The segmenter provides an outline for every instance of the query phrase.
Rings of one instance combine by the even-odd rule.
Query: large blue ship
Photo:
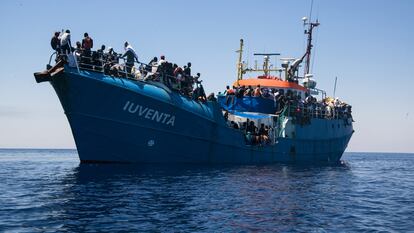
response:
[[[270,65],[269,57],[277,54],[257,54],[264,56],[263,68],[249,68],[242,62],[243,40],[240,45],[237,80],[232,84],[237,93],[241,88],[258,87],[264,92],[260,96],[248,95],[239,95],[230,91],[218,95],[216,99],[203,100],[185,95],[170,85],[161,81],[125,76],[115,76],[99,68],[99,64],[89,65],[82,64],[85,60],[74,54],[69,54],[46,72],[34,74],[38,82],[47,81],[51,83],[59,98],[70,125],[81,162],[162,163],[227,164],[298,163],[325,163],[334,164],[339,162],[353,133],[352,118],[349,106],[336,99],[326,97],[325,92],[317,89],[315,81],[309,71],[312,29],[319,23],[308,23],[308,48],[301,59],[283,59],[282,68],[275,68]],[[265,126],[267,136],[262,136],[246,130],[253,123],[257,128]],[[285,94],[296,97],[297,101],[284,101],[283,106],[278,95]],[[242,77],[249,72],[264,72],[259,77],[247,78]],[[299,65],[305,61],[304,76],[299,76]],[[271,76],[272,71],[279,72],[280,76]],[[321,94],[321,100],[311,102]]]

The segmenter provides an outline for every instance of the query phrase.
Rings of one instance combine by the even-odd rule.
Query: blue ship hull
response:
[[[149,83],[111,77],[98,73],[81,70],[79,74],[76,69],[66,67],[63,73],[53,78],[51,82],[60,100],[71,127],[81,162],[173,163],[229,164],[294,163],[338,163],[353,133],[352,124],[344,124],[344,120],[312,119],[311,124],[304,126],[297,126],[295,138],[278,137],[275,144],[270,146],[256,146],[246,145],[243,132],[228,127],[222,113],[220,106],[216,102],[198,103],[165,88]]]

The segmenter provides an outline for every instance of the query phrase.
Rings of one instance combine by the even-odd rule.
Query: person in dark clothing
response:
[[[262,123],[259,129],[258,134],[261,135],[266,135],[266,130],[263,123]]]
[[[250,121],[247,127],[247,130],[246,131],[251,133],[252,135],[256,135],[256,127],[254,123],[254,121]]]
[[[252,96],[253,92],[253,90],[251,86],[249,85],[247,89],[246,90],[245,89],[244,96],[250,96],[248,97]]]
[[[240,86],[242,87],[239,87],[236,93],[236,97],[239,98],[243,98],[244,94],[244,93],[246,90],[245,86]]]
[[[224,115],[223,114],[225,121],[228,121],[229,113],[227,110],[225,110]]]
[[[53,50],[55,50],[59,55],[60,51],[60,41],[59,37],[60,33],[59,32],[55,32],[53,37],[52,38],[50,43]]]
[[[196,87],[193,92],[193,96],[192,96],[194,100],[198,100],[204,102],[206,99],[206,97],[204,89],[202,83],[201,85],[202,80],[199,80],[199,79],[201,75],[200,73],[197,73],[196,80]]]
[[[260,129],[259,127],[259,129],[258,133],[259,139],[260,144],[263,145],[268,143],[269,142],[268,127],[267,125],[266,128],[262,122]]]
[[[98,70],[100,70],[102,66],[103,68],[104,63],[103,62],[105,59],[105,53],[104,53],[106,46],[104,45],[102,45],[100,49],[93,53],[93,62],[96,67],[94,68]]]
[[[284,95],[283,94],[279,94],[281,95],[278,95],[276,102],[277,102],[277,110],[276,115],[279,115],[283,110],[286,105],[286,99]]]
[[[217,98],[215,97],[214,93],[210,93],[208,97],[207,98],[208,101],[217,102]]]
[[[83,50],[81,46],[81,43],[78,41],[77,40],[75,50],[76,56],[80,57],[82,56]]]
[[[111,67],[118,63],[118,54],[115,52],[114,51],[112,47],[109,47],[108,50],[108,52],[104,54],[104,59],[105,57],[104,64],[104,70],[105,74],[110,74]]]
[[[149,61],[149,62],[145,67],[145,71],[147,72],[151,72],[154,65],[155,67],[158,63],[158,59],[159,58],[155,57],[154,58]]]
[[[246,137],[247,137],[250,144],[256,144],[257,140],[257,129],[254,123],[254,121],[249,121],[251,122],[248,122],[246,130]]]
[[[233,122],[233,128],[235,129],[239,129],[239,127],[237,123]]]
[[[187,76],[191,76],[191,64],[192,63],[188,62],[186,68],[184,70],[184,75]]]
[[[128,74],[130,74],[133,66],[134,66],[135,61],[138,62],[138,57],[135,52],[131,45],[127,42],[124,43],[125,53],[120,57],[125,58],[126,56],[126,69]]]
[[[105,56],[107,62],[112,63],[119,63],[119,59],[118,54],[114,51],[112,47],[110,47],[109,46],[108,51]]]

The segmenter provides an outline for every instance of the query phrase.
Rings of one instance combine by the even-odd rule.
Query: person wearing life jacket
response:
[[[93,39],[89,36],[87,32],[85,32],[84,35],[84,39],[82,41],[82,48],[83,48],[85,52],[85,56],[89,56],[90,58],[91,54],[91,50],[93,47]]]
[[[181,90],[182,85],[182,81],[184,81],[183,74],[183,69],[177,65],[175,63],[174,65],[174,69],[173,74],[175,78],[176,83],[179,90]]]
[[[254,89],[253,94],[254,97],[260,97],[262,94],[261,90],[260,85],[256,85],[258,86]]]

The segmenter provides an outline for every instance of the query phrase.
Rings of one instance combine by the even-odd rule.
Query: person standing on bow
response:
[[[55,50],[58,55],[60,52],[60,40],[59,36],[60,34],[59,32],[55,32],[53,37],[52,38],[50,43],[53,50]]]
[[[61,51],[63,54],[67,54],[71,52],[72,47],[71,45],[71,41],[70,30],[67,30],[61,35],[60,40],[60,45]]]
[[[125,53],[120,57],[125,58],[126,56],[126,66],[127,74],[131,74],[132,66],[133,68],[134,64],[135,60],[138,64],[138,57],[135,51],[131,45],[127,42],[126,41],[124,45]]]
[[[93,47],[93,39],[89,36],[87,32],[85,32],[84,35],[84,39],[82,39],[82,47],[84,51],[85,54],[84,55],[88,57],[90,60],[91,54],[91,50]]]

